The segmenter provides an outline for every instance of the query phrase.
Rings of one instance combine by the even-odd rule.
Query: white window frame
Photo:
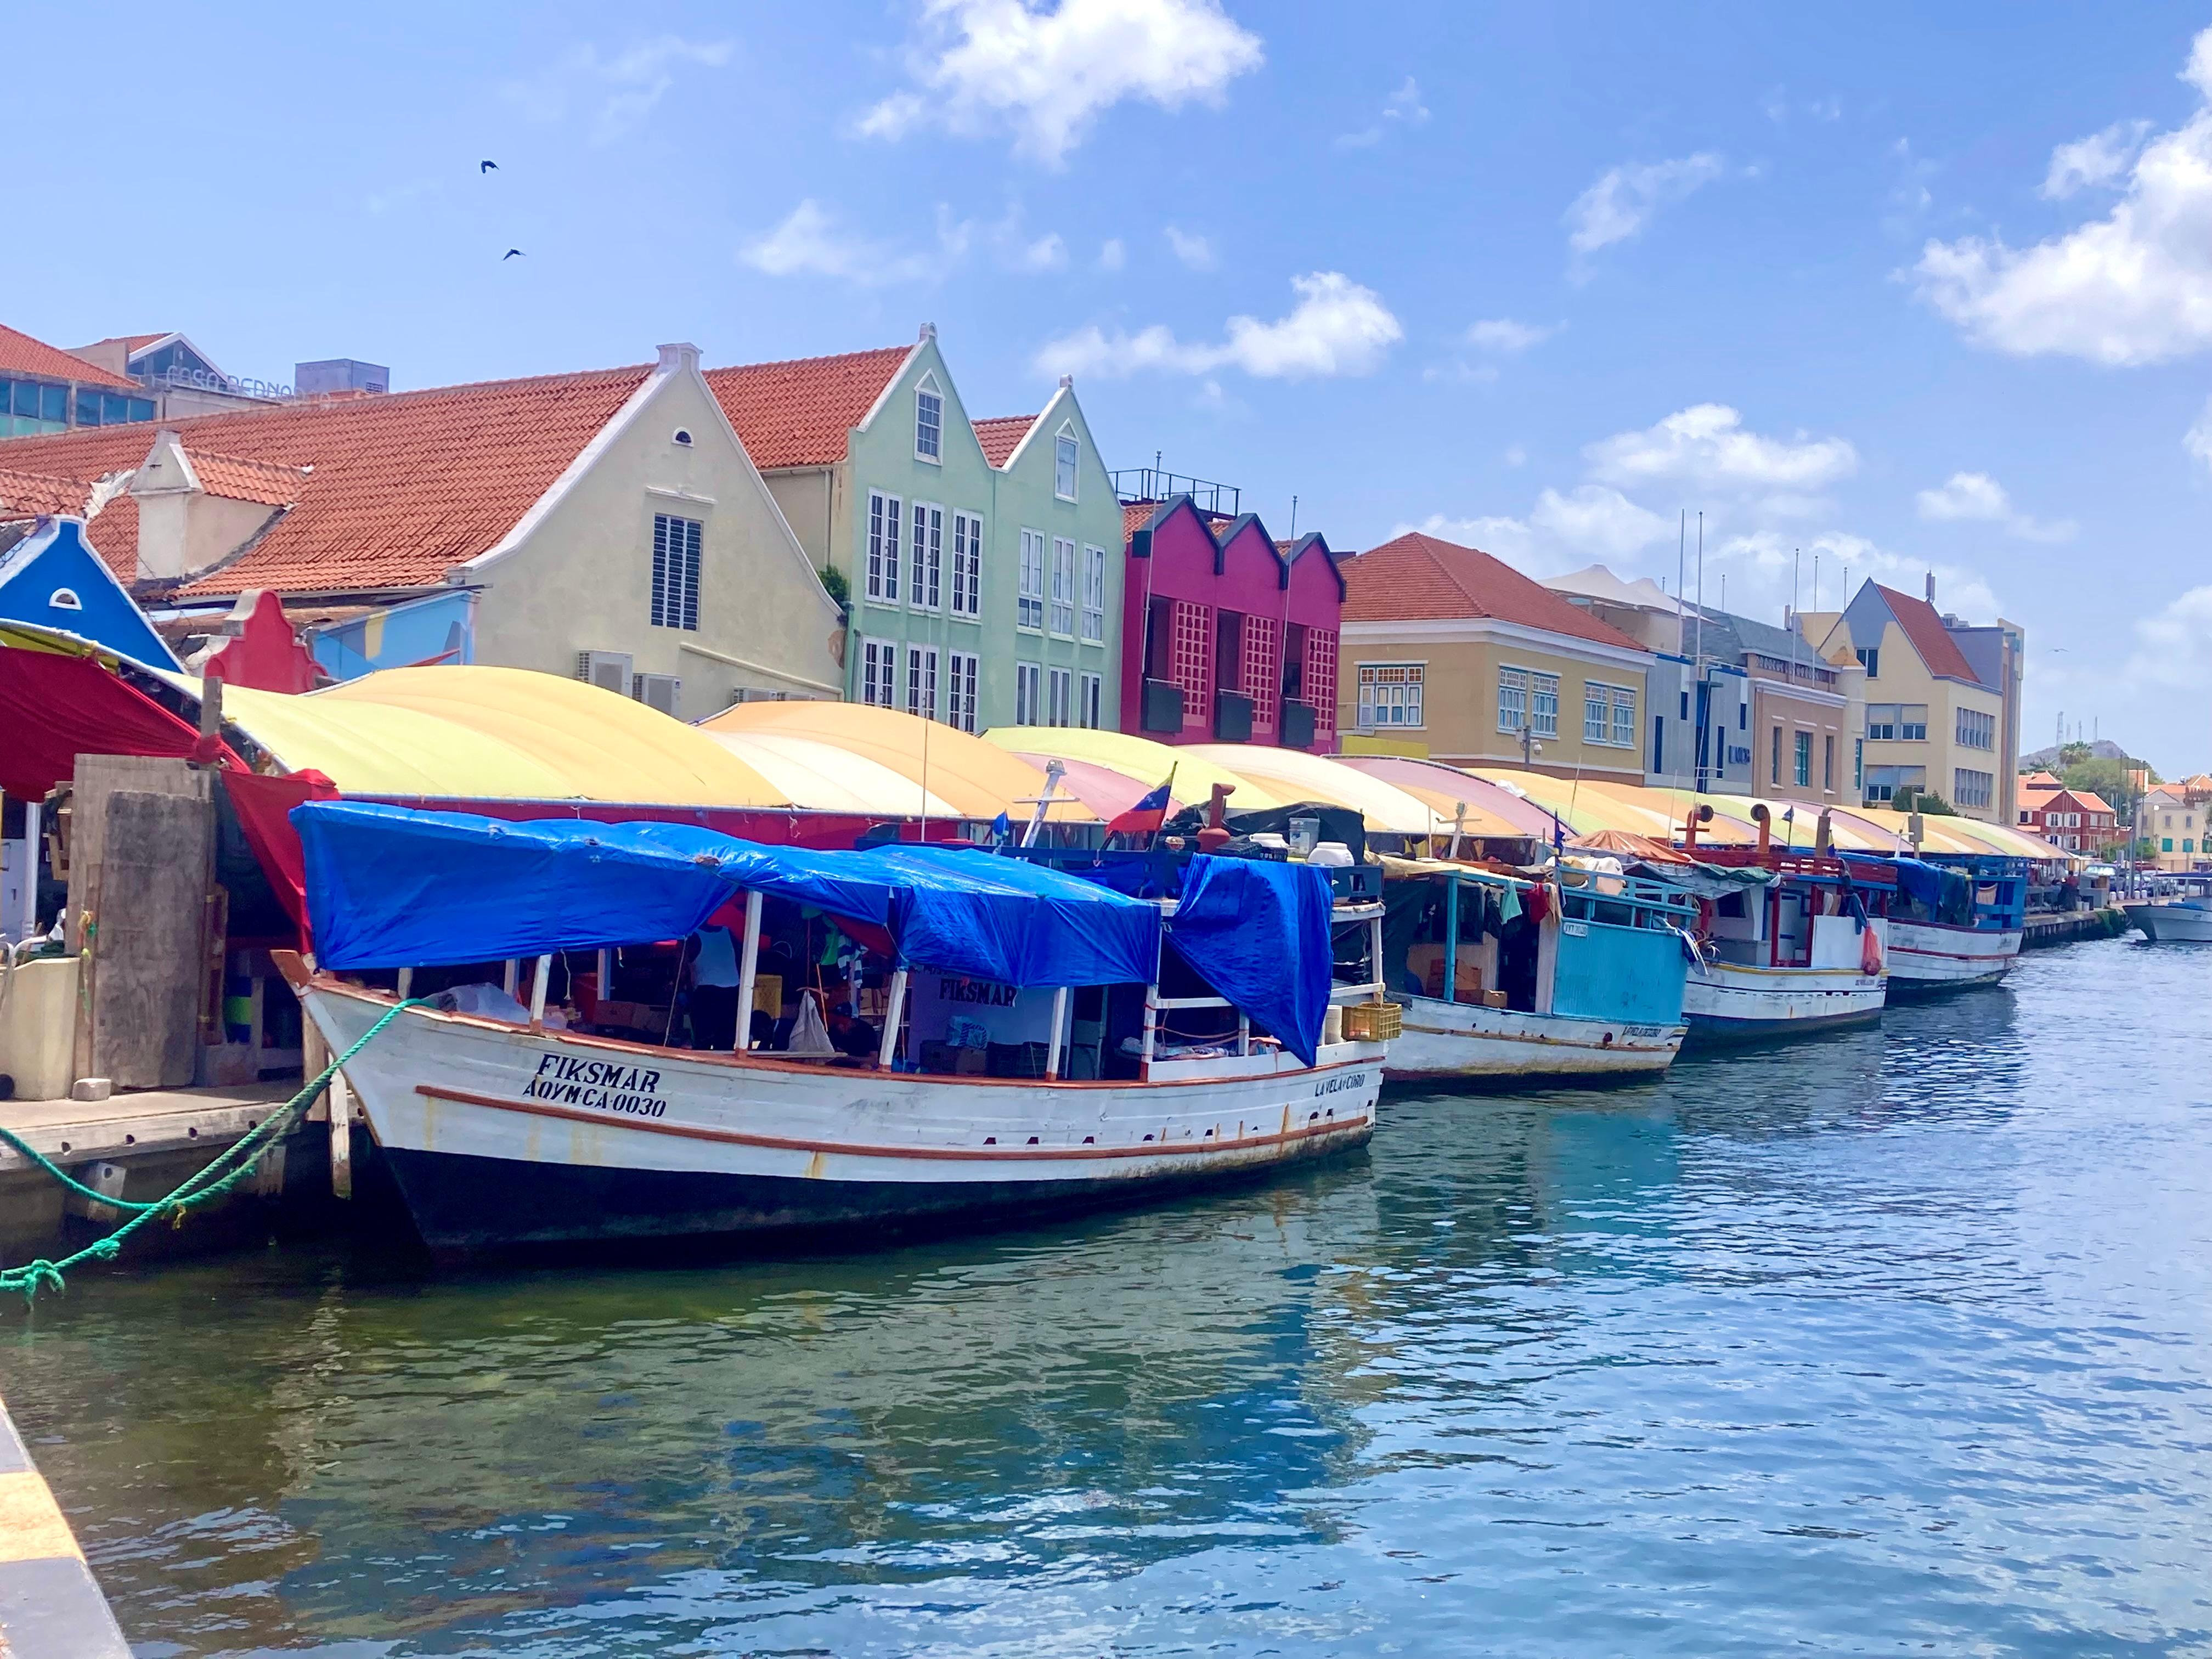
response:
[[[1610,698],[1611,686],[1601,683],[1586,681],[1583,739],[1586,744],[1611,746]]]
[[[887,639],[863,638],[860,642],[860,701],[865,705],[894,708],[899,707],[899,647],[897,642]]]
[[[937,503],[914,501],[911,506],[908,535],[909,575],[907,586],[909,609],[933,613],[940,608],[942,597],[943,539],[945,509]]]
[[[983,522],[980,515],[956,511],[953,515],[952,552],[948,611],[953,617],[980,617],[981,577]]]
[[[1072,421],[1066,421],[1055,434],[1054,441],[1054,494],[1057,500],[1073,502],[1078,501],[1080,466],[1080,446]],[[1062,488],[1064,469],[1066,489]]]
[[[1027,661],[1018,661],[1015,666],[1016,694],[1016,725],[1025,726],[1038,725],[1042,696],[1042,672],[1041,664]]]
[[[1364,732],[1417,730],[1425,728],[1425,662],[1362,662],[1354,665],[1358,687],[1358,729]],[[1385,674],[1403,678],[1384,678]]]
[[[1047,537],[1043,532],[1024,527],[1020,532],[1020,552],[1017,624],[1018,629],[1042,632],[1045,618],[1045,550]]]
[[[1543,671],[1532,671],[1530,677],[1530,722],[1534,738],[1556,739],[1559,734],[1559,693],[1561,676]],[[1547,715],[1542,702],[1547,696],[1550,703]]]
[[[900,496],[871,489],[863,533],[862,568],[865,599],[884,605],[896,605],[900,596],[903,501]]]
[[[977,654],[954,650],[947,653],[945,722],[958,730],[972,734],[977,730],[977,690],[981,666]]]
[[[1077,543],[1070,538],[1052,537],[1048,631],[1055,637],[1073,638],[1075,634],[1077,602]]]
[[[653,518],[649,619],[651,626],[696,632],[698,628],[699,588],[703,543],[703,520],[675,514],[656,514]]]
[[[1638,703],[1635,688],[1612,686],[1613,746],[1631,749],[1637,747]]]
[[[939,647],[934,645],[908,645],[905,647],[906,670],[902,707],[908,714],[932,720],[937,719],[940,657]]]
[[[1073,724],[1073,672],[1067,668],[1052,667],[1047,670],[1047,724],[1055,727],[1066,727]]]
[[[1085,642],[1103,643],[1105,630],[1107,550],[1094,544],[1085,544],[1082,551],[1082,595],[1081,637]]]
[[[1498,728],[1500,732],[1518,736],[1530,718],[1530,671],[1502,665],[1498,671]],[[1513,711],[1516,702],[1518,706],[1517,713]]]
[[[1103,729],[1103,674],[1085,672],[1079,676],[1076,724],[1086,729]]]
[[[941,465],[945,425],[945,398],[933,374],[926,374],[916,386],[915,395],[915,459],[932,465]],[[925,432],[930,430],[924,419],[925,412],[931,404],[934,404],[933,443],[926,447],[924,442]]]

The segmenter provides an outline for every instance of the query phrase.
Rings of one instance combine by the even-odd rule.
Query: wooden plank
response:
[[[100,908],[93,919],[90,1074],[108,1078],[117,1088],[181,1087],[193,1082],[201,1033],[205,910],[213,836],[212,803],[205,797],[119,790],[106,796],[97,882]]]

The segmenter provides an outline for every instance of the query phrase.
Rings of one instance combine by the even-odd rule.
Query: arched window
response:
[[[80,611],[83,609],[82,600],[73,589],[65,586],[56,589],[50,597],[48,604],[52,609]]]

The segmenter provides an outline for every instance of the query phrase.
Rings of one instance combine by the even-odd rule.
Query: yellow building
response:
[[[1351,748],[1354,736],[1419,742],[1433,758],[1456,765],[1522,766],[1558,775],[1642,784],[1645,772],[1647,675],[1655,656],[1635,641],[1483,552],[1413,532],[1341,563],[1346,589],[1341,622],[1339,727]]]
[[[1820,655],[1832,659],[1845,649],[1864,667],[1865,723],[1858,797],[1867,805],[1887,805],[1908,790],[1936,793],[1965,816],[2008,825],[2017,822],[2017,763],[2023,634],[2016,624],[1972,625],[1936,611],[1931,577],[1928,599],[1917,599],[1870,581],[1863,584],[1821,640]]]
[[[2212,790],[2194,789],[2187,783],[2153,785],[2139,802],[2135,817],[2135,836],[2138,845],[2146,841],[2151,844],[2150,863],[2161,871],[2186,873],[2212,865]]]

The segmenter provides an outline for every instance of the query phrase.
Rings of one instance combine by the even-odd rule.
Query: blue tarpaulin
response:
[[[351,802],[303,805],[291,814],[306,855],[307,908],[319,962],[333,969],[457,964],[686,936],[741,889],[753,888],[886,928],[907,963],[1016,986],[1149,983],[1156,973],[1160,922],[1157,908],[1047,869],[960,849],[892,846],[847,854],[762,846],[690,825],[549,820],[522,823]]]
[[[1334,899],[1326,870],[1302,864],[1200,856],[1191,860],[1167,933],[1178,951],[1217,991],[1272,1033],[1305,1064],[1314,1065],[1332,985],[1331,918]]]

